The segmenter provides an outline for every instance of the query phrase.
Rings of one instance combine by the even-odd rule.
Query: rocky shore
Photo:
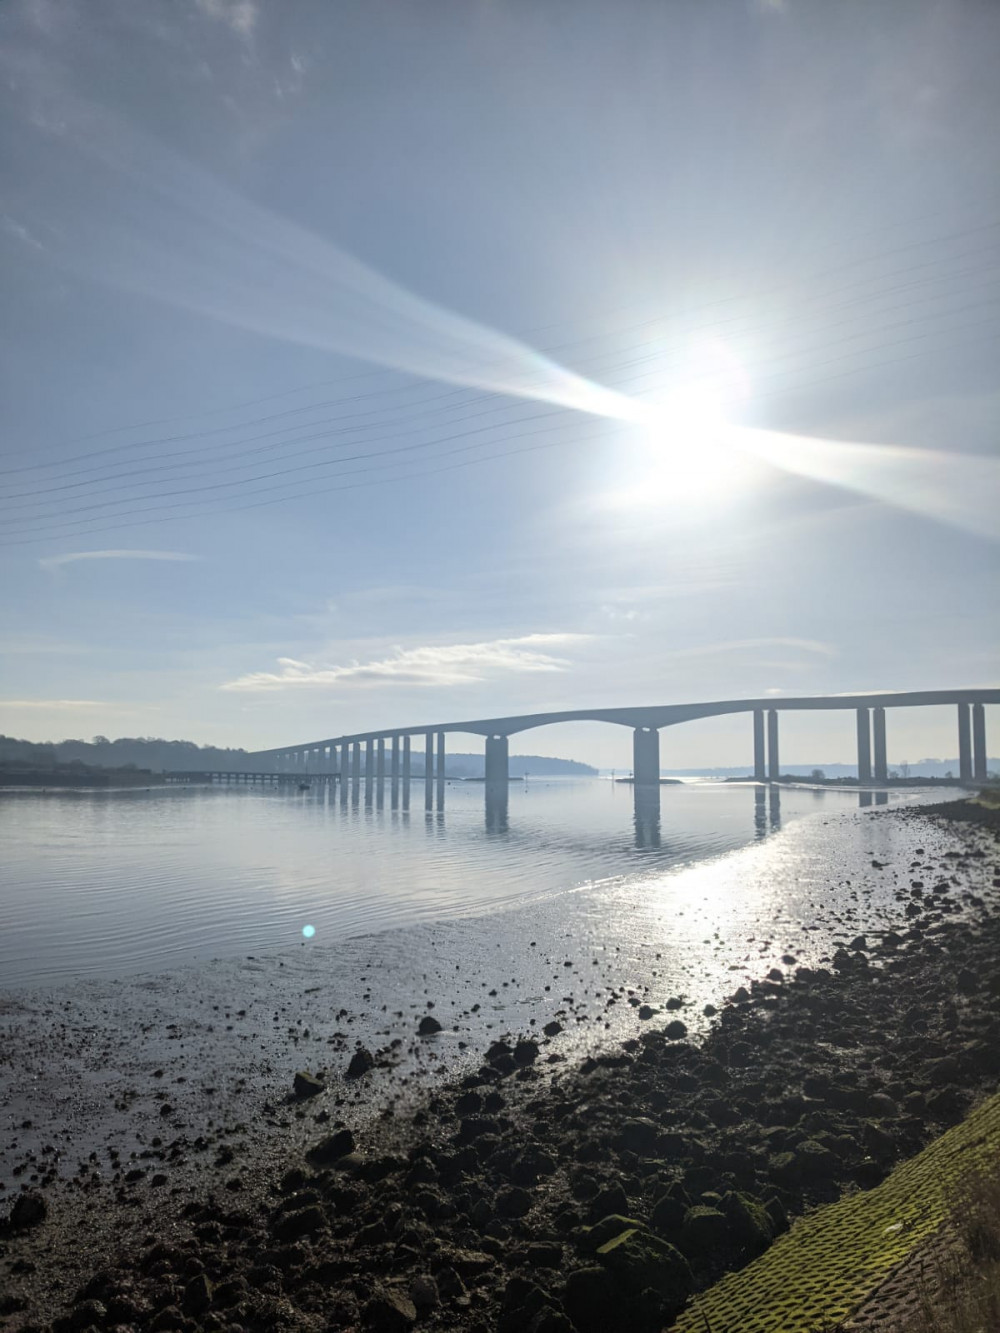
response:
[[[224,1125],[184,1145],[199,1178],[188,1194],[166,1196],[163,1163],[172,1146],[156,1139],[116,1181],[47,1195],[44,1175],[15,1196],[0,1236],[0,1327],[12,1330],[357,1330],[456,1329],[472,1333],[650,1331],[667,1327],[690,1294],[761,1252],[794,1216],[849,1189],[866,1189],[959,1118],[1000,1080],[1000,820],[995,812],[954,804],[876,816],[919,821],[929,837],[897,875],[895,928],[851,938],[819,966],[801,967],[793,954],[708,1014],[708,1034],[695,1040],[680,997],[656,1014],[632,995],[636,1034],[577,1063],[560,1058],[560,1021],[495,1040],[478,1067],[378,1117],[359,1113],[383,1073],[374,1053],[355,1052],[343,1077],[329,1082],[307,1069],[288,1091],[299,1123],[310,1131],[302,1146],[236,1163]],[[434,1043],[436,1017],[428,1013],[421,1040]],[[946,852],[934,840],[947,827]]]

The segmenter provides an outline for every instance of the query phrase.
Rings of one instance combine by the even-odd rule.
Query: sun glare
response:
[[[636,465],[638,475],[630,486],[615,491],[608,499],[616,508],[655,504],[706,502],[730,491],[744,479],[747,459],[737,445],[737,419],[747,396],[747,378],[742,366],[728,347],[715,343],[693,349],[682,370],[653,397],[645,400],[646,411],[639,432],[642,454]]]

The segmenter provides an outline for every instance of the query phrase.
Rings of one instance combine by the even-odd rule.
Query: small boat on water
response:
[[[302,792],[310,790],[310,784],[305,782],[301,782],[298,784],[297,791]]]

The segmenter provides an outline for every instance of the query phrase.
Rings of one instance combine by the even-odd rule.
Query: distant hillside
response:
[[[0,762],[49,769],[61,764],[80,763],[98,767],[119,769],[131,767],[159,772],[189,771],[198,772],[217,770],[249,772],[271,771],[275,765],[273,758],[259,758],[246,750],[198,745],[188,741],[171,741],[153,738],[121,738],[113,741],[98,736],[89,742],[77,740],[40,744],[0,735]],[[510,758],[511,776],[596,775],[597,769],[575,761],[534,755],[515,755]],[[484,776],[484,756],[475,754],[449,753],[446,757],[446,773],[451,778],[480,778]],[[414,748],[411,767],[413,776],[423,776],[423,751]]]

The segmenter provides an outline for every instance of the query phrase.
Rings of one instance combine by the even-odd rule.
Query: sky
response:
[[[717,2],[301,3],[296,0],[7,0],[0,24],[0,732],[34,740],[142,734],[264,749],[363,730],[560,709],[1000,684],[997,588],[1000,277],[1000,7],[985,0],[883,3]],[[747,763],[750,721],[732,717],[671,729],[660,741],[666,767]],[[546,729],[513,746],[611,766],[631,763],[628,731],[594,725]],[[850,760],[854,717],[834,712],[786,719],[781,750],[786,762]],[[892,714],[889,762],[957,754],[954,709]]]

